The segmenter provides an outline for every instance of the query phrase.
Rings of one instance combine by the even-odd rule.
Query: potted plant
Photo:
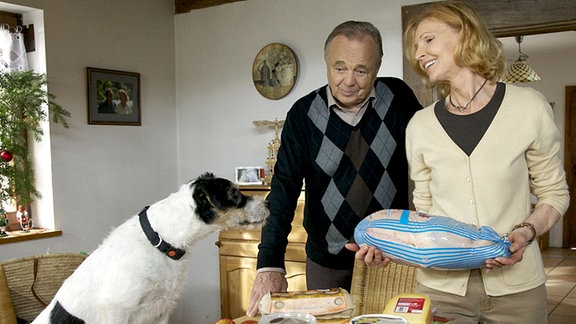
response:
[[[44,133],[40,123],[47,120],[50,113],[53,122],[68,127],[67,118],[71,114],[54,102],[55,96],[46,90],[47,82],[44,75],[29,71],[14,71],[0,74],[0,203],[13,202],[14,206],[20,205],[27,206],[35,199],[41,198],[41,194],[35,187],[33,167],[28,146],[28,136],[38,142],[42,139]]]

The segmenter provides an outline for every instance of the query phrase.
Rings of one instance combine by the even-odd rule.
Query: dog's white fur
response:
[[[50,314],[57,301],[71,314],[88,324],[101,323],[105,324],[120,323],[167,323],[170,315],[174,309],[185,280],[186,256],[179,260],[173,260],[153,246],[144,234],[137,215],[132,217],[115,229],[63,284],[48,307],[32,323],[50,323]],[[269,213],[263,199],[251,197],[243,208],[233,208],[226,210],[214,209],[217,216],[212,224],[207,224],[195,214],[195,200],[191,197],[195,187],[190,183],[182,186],[179,191],[150,206],[147,212],[151,226],[163,239],[178,248],[187,249],[198,239],[218,229],[237,227],[251,228],[262,225]]]

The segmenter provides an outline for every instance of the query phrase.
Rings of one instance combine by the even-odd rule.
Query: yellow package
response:
[[[387,304],[383,313],[401,317],[407,320],[411,324],[430,324],[432,321],[431,302],[428,296],[420,294],[400,294],[391,299]]]

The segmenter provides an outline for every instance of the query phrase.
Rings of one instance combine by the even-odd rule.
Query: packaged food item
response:
[[[406,324],[410,323],[407,320],[397,316],[392,315],[378,314],[370,314],[366,315],[363,315],[355,317],[351,319],[350,324],[368,324],[366,323],[373,324]]]
[[[271,314],[265,315],[258,321],[258,324],[317,324],[316,318],[312,315],[303,313],[275,313]]]
[[[259,306],[260,313],[264,315],[274,313],[303,313],[310,314],[319,319],[336,318],[349,318],[354,310],[355,305],[350,295],[345,289],[339,288],[290,292],[282,293],[270,293],[262,297]]]
[[[457,270],[483,268],[487,259],[510,256],[510,243],[506,237],[502,237],[492,229],[486,226],[478,228],[444,216],[434,216],[414,211],[386,209],[374,213],[368,216],[357,225],[354,236],[355,242],[360,245],[364,244],[375,246],[395,262],[417,267],[447,270]]]
[[[414,324],[428,324],[432,322],[431,300],[428,296],[421,294],[401,294],[392,298],[387,304],[383,313],[387,315],[397,316],[407,320],[407,323]]]

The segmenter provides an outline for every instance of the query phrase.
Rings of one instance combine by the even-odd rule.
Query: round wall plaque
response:
[[[253,83],[260,94],[266,98],[276,100],[284,97],[291,91],[296,81],[298,70],[298,66],[296,56],[292,50],[288,46],[278,43],[271,43],[262,48],[257,55],[253,63],[252,71]]]

